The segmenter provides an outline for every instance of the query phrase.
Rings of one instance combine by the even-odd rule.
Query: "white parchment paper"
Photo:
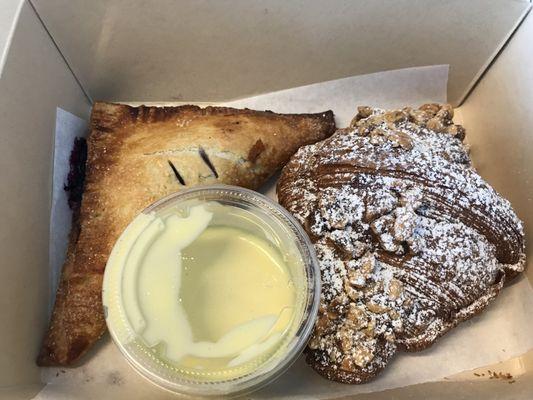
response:
[[[492,305],[482,314],[462,324],[437,342],[432,348],[419,353],[399,354],[376,380],[364,385],[344,385],[327,381],[316,374],[301,358],[275,382],[248,397],[255,399],[327,399],[439,380],[459,372],[499,362],[522,354],[533,348],[533,293],[526,278],[521,278],[511,286],[506,288]],[[225,103],[230,106],[272,110],[278,112],[317,112],[333,109],[339,127],[345,127],[354,115],[357,105],[371,105],[385,108],[411,105],[416,106],[426,102],[445,102],[448,66],[432,66],[391,71],[336,80]],[[47,385],[35,399],[84,399],[107,398],[119,399],[174,398],[174,396],[150,384],[130,368],[107,335],[95,347],[79,366],[72,368],[43,368],[42,378]],[[59,205],[52,213],[51,236],[55,244],[51,248],[51,259],[57,265],[63,258],[70,217],[65,207],[66,199],[55,199],[56,194],[63,197],[62,187],[68,168],[68,153],[74,136],[81,130],[78,123],[74,124],[70,115],[59,112],[56,136],[56,154],[64,156],[55,158],[54,189],[54,203]],[[274,198],[275,178],[263,190]]]

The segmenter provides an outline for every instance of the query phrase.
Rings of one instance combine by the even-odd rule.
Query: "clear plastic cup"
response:
[[[116,243],[105,271],[103,290],[103,300],[107,326],[114,341],[130,364],[143,376],[151,382],[174,393],[192,396],[233,396],[248,393],[271,382],[290,366],[302,352],[312,331],[317,314],[320,291],[320,276],[313,246],[300,224],[283,208],[268,198],[254,191],[232,186],[217,185],[201,187],[175,193],[152,204],[143,211],[144,216],[164,217],[173,214],[186,214],[192,206],[206,204],[220,211],[212,224],[222,223],[226,225],[238,224],[242,226],[243,219],[247,225],[246,229],[253,230],[278,249],[280,253],[294,261],[290,264],[290,273],[298,301],[293,313],[290,327],[273,351],[259,357],[239,369],[205,373],[188,370],[160,357],[133,328],[131,319],[125,311],[123,297],[125,281],[125,263],[115,261],[129,257],[134,247],[136,232],[132,222]],[[129,244],[125,244],[126,236]]]

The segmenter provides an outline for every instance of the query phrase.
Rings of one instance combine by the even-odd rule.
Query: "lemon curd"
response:
[[[282,356],[293,339],[301,323],[305,307],[305,281],[303,260],[294,243],[284,241],[284,235],[274,227],[266,225],[253,211],[214,202],[199,202],[168,210],[163,213],[141,213],[126,229],[113,249],[106,268],[103,297],[107,323],[115,340],[129,348],[130,358],[142,358],[162,375],[169,376],[177,374],[185,379],[207,382],[234,379],[244,376]]]

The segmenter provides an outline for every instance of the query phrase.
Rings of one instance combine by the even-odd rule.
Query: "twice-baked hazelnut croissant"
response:
[[[323,289],[318,319],[306,353],[308,363],[324,377],[345,383],[363,383],[376,376],[399,349],[410,351],[424,349],[459,323],[481,312],[497,295],[505,282],[525,268],[524,239],[522,225],[509,204],[475,172],[463,142],[465,130],[452,122],[453,110],[449,105],[427,104],[417,109],[406,108],[390,112],[362,106],[349,128],[339,130],[331,137],[319,143],[301,148],[284,168],[277,189],[280,203],[301,222],[314,243],[320,264]]]

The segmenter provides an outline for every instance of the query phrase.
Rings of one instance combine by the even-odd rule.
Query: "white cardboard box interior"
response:
[[[157,20],[157,15],[142,13],[142,2],[102,1],[92,3],[53,1],[35,1],[40,18],[31,4],[23,1],[2,0],[0,4],[9,16],[0,15],[0,54],[4,54],[0,79],[0,162],[2,182],[0,192],[3,222],[0,226],[0,251],[2,255],[0,304],[4,323],[0,352],[0,396],[30,398],[39,390],[40,373],[33,362],[47,318],[49,286],[47,265],[52,151],[56,107],[60,107],[86,119],[91,106],[75,78],[80,80],[87,93],[95,98],[126,100],[175,100],[179,88],[183,99],[200,100],[226,99],[345,76],[405,66],[445,63],[451,65],[449,99],[457,101],[467,92],[522,18],[529,5],[528,1],[444,2],[393,2],[362,2],[352,9],[346,2],[329,3],[326,11],[321,2],[311,2],[310,11],[303,11],[307,25],[297,17],[301,3],[286,7],[277,1],[265,2],[257,9],[238,1],[224,3],[229,7],[216,9],[207,20],[202,20],[192,2],[166,2],[156,3],[173,18]],[[529,15],[458,111],[463,121],[474,149],[473,157],[482,175],[513,203],[519,215],[525,220],[527,235],[531,237],[533,221],[530,211],[533,194],[532,173],[529,158],[533,151],[533,117],[529,105],[533,103],[533,54],[530,43],[533,37],[533,17]],[[430,387],[435,397],[449,393],[495,398],[503,389],[491,382],[463,384],[434,384],[396,390],[397,395],[407,399]],[[253,52],[246,45],[219,55],[205,47],[224,32],[233,32],[233,43],[239,44],[239,36],[254,30],[254,26],[262,27],[253,38],[262,51]],[[532,355],[525,355],[516,362],[525,378],[503,388],[510,397],[528,399],[533,387],[526,378],[532,376]],[[227,15],[244,13],[257,23],[242,31],[231,28],[242,20]],[[171,23],[181,15],[197,22],[183,32]],[[177,35],[191,35],[197,31],[210,33],[173,46],[172,39]],[[232,59],[243,60],[245,53],[250,62],[220,62],[223,54]],[[299,32],[300,41],[283,43],[284,38],[295,35],[294,29]],[[179,60],[190,56],[197,64],[180,64]],[[262,42],[270,37],[279,44],[269,47]],[[145,21],[155,18],[161,27],[152,32],[154,25]],[[50,31],[63,54],[59,53],[47,32]],[[374,20],[370,27],[353,22]],[[345,14],[351,15],[339,25],[336,21]],[[372,26],[378,26],[384,34],[374,34]],[[153,50],[150,45],[158,37],[159,45]],[[284,21],[284,26],[275,26],[270,21]],[[201,3],[200,11],[215,4]],[[293,54],[292,49],[304,46],[302,52]],[[135,33],[129,38],[123,33],[128,29]],[[68,60],[76,78],[66,64],[63,56]],[[336,61],[323,64],[322,58]],[[384,54],[375,49],[391,49]],[[350,23],[359,28],[351,32]]]
[[[533,329],[533,293],[526,279],[520,279],[511,289],[503,292],[496,303],[480,317],[459,326],[454,334],[440,340],[438,345],[422,353],[398,355],[390,367],[374,381],[365,385],[343,385],[323,380],[300,359],[272,385],[250,395],[252,399],[270,398],[283,399],[332,398],[344,395],[377,391],[419,383],[438,380],[462,371],[504,360],[522,354],[533,347],[533,338],[527,333]],[[338,126],[346,126],[353,117],[354,110],[352,104],[378,104],[382,107],[393,108],[413,104],[445,101],[448,72],[448,66],[430,66],[389,71],[346,78],[275,92],[221,104],[229,106],[279,110],[286,112],[319,112],[329,108],[333,109]],[[106,337],[100,341],[97,351],[92,351],[78,368],[43,368],[42,379],[48,384],[35,399],[42,400],[75,397],[79,398],[109,396],[133,399],[162,395],[161,391],[148,384],[129,367],[115,346]],[[54,158],[54,177],[51,228],[51,239],[54,243],[50,254],[52,271],[59,271],[65,254],[70,215],[63,186],[69,168],[68,161],[74,135],[80,135],[79,125],[84,125],[83,120],[60,110],[56,125],[56,142]],[[268,185],[261,189],[275,199],[275,188]],[[465,353],[464,348],[474,348],[481,345],[485,351]]]

